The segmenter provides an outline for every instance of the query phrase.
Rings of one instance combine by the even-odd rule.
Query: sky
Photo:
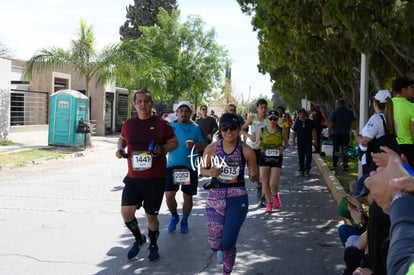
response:
[[[28,60],[38,50],[43,48],[58,47],[69,49],[71,40],[76,39],[81,17],[85,20],[87,25],[93,25],[98,48],[120,41],[119,28],[126,21],[126,6],[135,4],[133,0],[14,0],[0,2],[0,43],[9,50],[9,54],[16,59]],[[260,95],[265,95],[271,98],[271,84],[269,76],[259,73],[257,69],[258,59],[258,46],[257,33],[252,32],[251,17],[242,13],[238,4],[235,0],[177,0],[183,21],[189,16],[200,16],[206,24],[206,30],[215,29],[217,42],[228,50],[230,59],[232,63],[232,80],[233,94],[240,102],[256,98]]]

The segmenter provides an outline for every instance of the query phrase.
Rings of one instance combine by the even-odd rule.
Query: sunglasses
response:
[[[226,130],[235,131],[239,128],[236,126],[225,126],[221,128],[221,131],[226,132],[228,131]]]
[[[272,121],[276,121],[279,120],[275,117],[270,117],[269,120]]]
[[[201,112],[202,111],[208,110],[205,108],[201,108]]]

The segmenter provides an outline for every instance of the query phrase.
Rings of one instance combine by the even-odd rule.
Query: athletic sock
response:
[[[148,228],[148,236],[150,240],[150,245],[157,245],[157,241],[159,234],[159,230],[153,231]]]
[[[137,242],[141,241],[142,238],[140,230],[138,226],[138,222],[136,218],[135,217],[132,221],[128,222],[125,223],[128,229],[131,231],[135,238]]]
[[[170,211],[172,215],[175,219],[179,219],[179,214],[178,216],[177,210],[173,210],[175,211]]]

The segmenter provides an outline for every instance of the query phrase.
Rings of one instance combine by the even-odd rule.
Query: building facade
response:
[[[23,79],[24,66],[26,62],[22,60],[0,58],[0,88],[3,105],[9,104],[8,109],[4,105],[0,110],[3,123],[9,127],[22,127],[30,125],[43,125],[48,124],[50,112],[49,109],[49,96],[58,91],[64,89],[76,90],[85,94],[86,88],[85,79],[69,68],[65,69],[58,69],[33,75],[31,82]],[[125,109],[127,109],[128,93],[126,89],[118,88],[113,84],[108,84],[104,86],[96,84],[97,80],[94,77],[89,84],[89,106],[90,120],[94,127],[94,134],[101,136],[113,133],[119,128],[119,124],[126,119]],[[4,96],[9,96],[8,103],[3,103],[7,101]]]

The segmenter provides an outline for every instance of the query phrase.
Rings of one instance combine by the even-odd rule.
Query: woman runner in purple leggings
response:
[[[223,274],[231,274],[234,265],[236,256],[236,243],[239,232],[248,212],[248,196],[245,188],[244,173],[244,169],[246,162],[248,167],[249,179],[253,182],[257,182],[259,173],[254,151],[241,140],[239,134],[240,130],[240,126],[236,115],[228,113],[222,115],[219,126],[220,134],[219,140],[207,146],[204,152],[203,159],[203,166],[201,169],[202,176],[208,177],[212,177],[211,182],[205,185],[205,189],[209,189],[206,206],[206,212],[208,228],[208,241],[210,246],[213,251],[217,251],[217,259],[219,263],[223,262]]]

